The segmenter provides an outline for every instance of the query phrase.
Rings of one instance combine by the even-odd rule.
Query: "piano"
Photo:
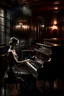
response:
[[[39,79],[43,78],[43,73],[39,73],[42,72],[45,65],[44,66],[45,62],[47,65],[51,60],[51,55],[52,53],[51,46],[39,43],[36,43],[36,48],[34,48],[35,52],[35,54],[32,58],[32,60],[31,58],[32,62],[26,62],[26,63],[28,67],[28,69],[33,75],[36,79],[41,78]]]
[[[58,78],[59,78],[59,73],[60,67],[59,63],[61,63],[61,59],[62,51],[61,53],[62,48],[60,43],[55,44],[55,41],[53,44],[48,42],[47,43],[43,42],[45,43],[36,43],[36,48],[34,48],[34,53],[35,53],[32,57],[28,58],[31,59],[31,62],[26,62],[25,66],[26,64],[26,70],[28,70],[28,72],[27,71],[24,73],[29,74],[27,73],[31,74],[37,79],[41,79],[52,80],[50,79],[54,80]],[[21,70],[20,73],[18,72],[20,74],[22,74]],[[14,72],[17,73],[16,71]],[[27,58],[26,56],[25,58]],[[52,76],[51,74],[52,72]]]
[[[63,54],[64,56],[64,46],[63,41],[60,40],[59,43],[57,40],[56,44],[54,41],[53,43],[51,42],[37,43],[36,44],[36,48],[34,48],[35,52],[34,56],[32,58],[32,62],[26,62],[27,67],[29,71],[36,79],[37,82],[37,80],[40,81],[40,80],[44,81],[44,85],[41,85],[38,90],[40,90],[40,93],[41,91],[43,95],[44,90],[43,92],[43,88],[45,91],[45,85],[46,79],[49,83],[49,86],[51,93],[54,87],[54,81],[56,80],[60,81],[58,80],[63,80],[64,67],[63,66],[64,60],[63,56],[64,58]]]
[[[52,49],[50,45],[49,45],[38,43],[36,43],[36,48],[34,48],[34,52],[35,54],[31,57],[28,59],[31,59],[31,62],[27,62],[24,64],[23,65],[23,66],[18,67],[14,69],[14,71],[17,77],[18,76],[22,77],[22,80],[23,78],[25,82],[28,82],[28,89],[30,85],[31,87],[30,86],[31,90],[31,91],[34,90],[34,92],[31,92],[35,94],[38,92],[36,92],[37,88],[34,86],[36,86],[36,82],[42,80],[46,80],[47,78],[46,74],[47,75],[46,73],[48,72],[46,72],[48,64],[49,64],[50,61],[51,63],[51,59]],[[41,91],[40,87],[38,90],[43,94],[43,91]],[[25,51],[23,51],[24,53],[25,56]],[[27,60],[27,57],[25,57],[26,58]]]

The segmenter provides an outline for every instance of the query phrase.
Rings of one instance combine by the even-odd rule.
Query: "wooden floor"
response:
[[[18,96],[18,87],[17,89],[15,84],[7,84],[6,87],[6,96]],[[1,96],[5,96],[4,93],[4,88],[2,88],[1,92]]]
[[[39,82],[39,84],[38,84],[38,82],[37,82],[37,90],[36,90],[36,96],[64,96],[64,90],[59,90],[60,89],[54,88],[54,90],[52,92],[49,90],[49,85],[47,81],[45,85],[45,90],[43,94],[43,88],[41,87],[40,89],[39,84],[41,85],[41,84],[44,84],[42,82]],[[22,96],[22,95],[20,95],[18,93],[19,92],[19,83],[17,87],[16,84],[8,84],[6,85],[6,96]],[[4,89],[2,88],[2,90],[1,90],[1,95],[0,96],[5,96],[4,94]],[[31,94],[31,96],[34,96],[35,95],[35,93],[33,95]],[[57,85],[54,85],[55,87],[57,87]],[[27,94],[25,96],[27,96]],[[30,91],[29,91],[30,92]],[[23,95],[24,96],[24,95]],[[29,96],[30,96],[30,95]]]

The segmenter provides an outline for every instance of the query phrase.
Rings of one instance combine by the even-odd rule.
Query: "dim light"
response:
[[[60,2],[59,1],[55,1],[54,4],[60,4]]]
[[[23,30],[24,29],[28,29],[30,27],[27,25],[22,25]]]
[[[22,23],[19,23],[19,25],[22,25]]]
[[[53,8],[56,10],[59,8],[57,7]]]
[[[54,25],[52,27],[53,31],[54,29],[58,29],[58,27]]]
[[[21,25],[17,25],[14,27],[18,28],[21,28]]]
[[[52,26],[48,28],[51,28],[53,30],[58,30],[58,27],[55,25]]]
[[[44,27],[44,25],[41,25],[41,27]]]
[[[57,20],[54,20],[53,23],[55,26],[57,24]]]

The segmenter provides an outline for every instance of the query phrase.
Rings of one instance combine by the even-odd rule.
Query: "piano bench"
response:
[[[16,77],[14,81],[12,77],[11,80],[7,77],[4,77],[4,96],[7,96],[7,91],[6,93],[7,87],[6,89],[7,86],[5,85],[10,84],[15,84],[16,86],[17,91],[18,89],[18,84],[22,85],[23,87],[23,84],[24,80],[20,77]]]

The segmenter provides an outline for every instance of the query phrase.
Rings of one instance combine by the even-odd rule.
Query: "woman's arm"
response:
[[[20,61],[18,61],[18,59],[14,56],[15,61],[19,64],[21,63],[30,62],[32,61],[29,59],[24,60]]]
[[[12,52],[14,60],[17,62],[15,63],[22,64],[26,62],[30,62],[32,60],[28,59],[20,61],[18,61],[18,60],[14,54],[13,52]]]

